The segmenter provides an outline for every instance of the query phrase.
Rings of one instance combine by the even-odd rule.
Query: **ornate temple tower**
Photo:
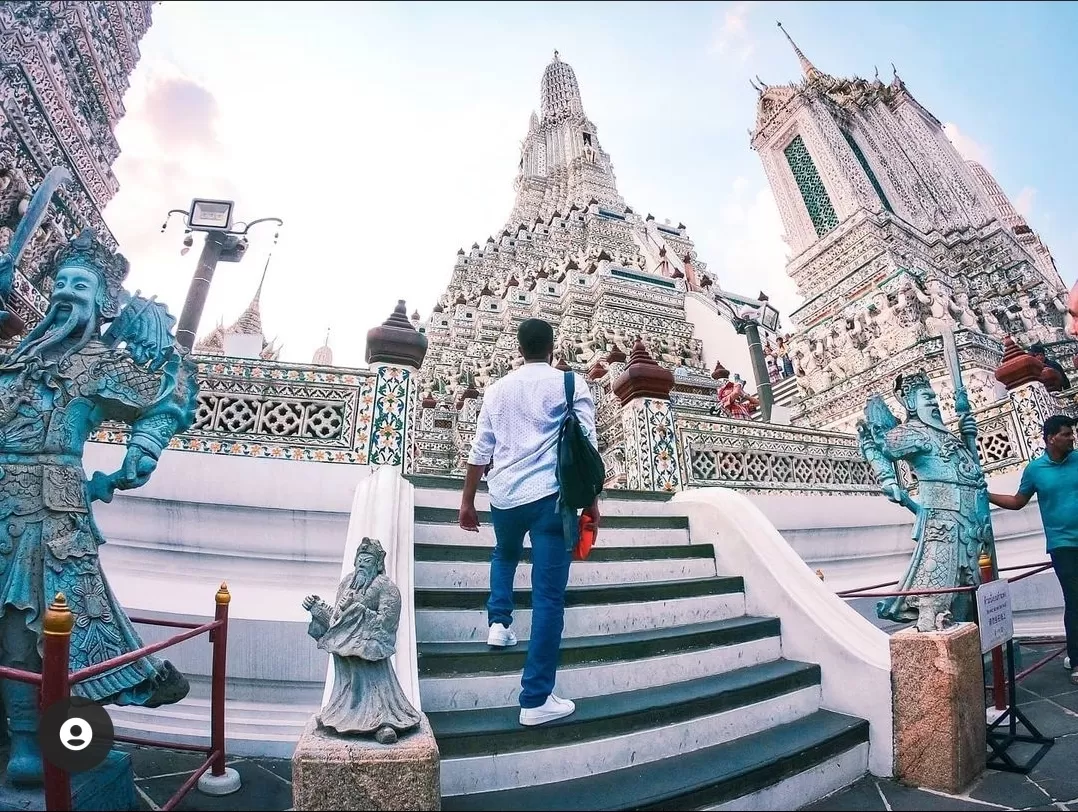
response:
[[[596,127],[585,115],[576,76],[571,66],[561,60],[556,50],[553,60],[544,71],[540,88],[541,118],[532,112],[515,182],[516,200],[506,227],[547,219],[557,211],[567,212],[573,204],[583,208],[590,199],[611,210],[624,210],[624,202],[618,194],[610,156],[600,147]]]
[[[683,410],[705,412],[715,401],[716,382],[705,365],[703,343],[696,333],[698,323],[709,322],[713,346],[727,339],[734,351],[723,350],[725,364],[747,377],[751,375],[745,340],[717,316],[715,300],[705,292],[714,284],[704,262],[699,261],[685,226],[634,213],[619,195],[610,157],[600,146],[597,127],[586,116],[575,72],[556,52],[541,77],[539,114],[531,114],[515,181],[516,198],[506,226],[499,234],[458,253],[449,284],[421,329],[430,342],[419,378],[421,405],[415,412],[416,472],[459,473],[485,386],[519,364],[515,332],[522,319],[539,316],[556,326],[558,365],[585,373],[595,395],[601,447],[611,472],[626,471],[622,405],[612,386],[628,363],[656,361],[674,373],[670,403]],[[686,307],[698,308],[690,321]]]
[[[792,257],[787,267],[805,303],[791,316],[799,332],[793,351],[799,363],[802,401],[794,420],[810,426],[852,431],[869,394],[888,391],[897,373],[923,366],[936,380],[946,414],[954,397],[945,378],[940,331],[956,329],[965,376],[975,408],[1001,395],[992,375],[1003,350],[999,340],[1008,333],[1021,343],[1043,341],[1069,357],[1075,350],[1064,338],[1062,296],[1065,291],[1048,253],[984,169],[963,159],[946,136],[939,121],[914,98],[896,72],[891,81],[834,78],[818,69],[790,39],[804,76],[800,82],[779,86],[761,84],[751,145],[758,152],[780,211]]]
[[[1055,287],[1064,285],[1049,249],[1035,232],[1031,229],[994,178],[985,167],[974,161],[966,161],[972,175],[982,189],[994,211],[1004,225],[1011,230],[1032,258],[1036,266],[1048,284]]]
[[[88,226],[112,248],[117,247],[101,213],[119,188],[111,167],[120,152],[113,130],[125,112],[122,99],[139,58],[138,43],[151,24],[152,2],[39,2],[20,0],[0,3],[0,248],[7,244],[30,195],[52,166],[68,168],[75,182],[58,192],[53,209],[22,261],[20,270],[39,291],[49,289],[52,281],[43,277],[45,258],[52,249]],[[28,322],[37,321],[41,301],[24,279],[17,279],[12,306]]]
[[[265,272],[251,302],[231,326],[227,327],[220,323],[194,346],[194,352],[198,355],[270,360],[278,360],[281,348],[273,342],[267,340],[263,331],[260,306],[260,299],[265,276]],[[333,358],[330,352],[330,363]],[[324,350],[329,351],[328,345]]]

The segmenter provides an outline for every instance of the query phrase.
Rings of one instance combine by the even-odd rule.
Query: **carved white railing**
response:
[[[687,486],[720,486],[753,491],[772,491],[844,493],[879,493],[879,487],[870,466],[861,456],[856,436],[797,427],[776,425],[744,420],[678,418],[677,426]]]
[[[170,449],[237,456],[359,464],[368,464],[372,455],[372,427],[380,424],[375,372],[364,369],[333,368],[244,359],[197,357],[200,385],[195,425],[172,441]],[[126,442],[128,427],[110,424],[95,433],[90,439],[101,442]]]

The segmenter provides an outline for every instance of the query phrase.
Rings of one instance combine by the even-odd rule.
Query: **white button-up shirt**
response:
[[[566,405],[563,372],[544,362],[529,362],[492,384],[485,392],[476,432],[468,462],[472,465],[486,465],[493,459],[494,465],[487,477],[490,502],[494,508],[508,509],[527,504],[557,493],[557,447],[561,424],[566,414]],[[594,401],[583,376],[575,374],[574,407],[580,423],[592,444],[597,448]]]

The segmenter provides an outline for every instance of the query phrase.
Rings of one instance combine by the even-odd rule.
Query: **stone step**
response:
[[[415,486],[415,505],[428,505],[428,499],[433,500],[441,499],[443,494],[455,494],[459,506],[460,492],[464,490],[465,482],[464,477],[441,477],[425,473],[406,474],[404,478]],[[670,500],[673,494],[651,491],[631,491],[624,488],[608,488],[598,497],[606,501],[617,501],[617,503],[634,503],[647,506],[646,510],[651,511]],[[486,499],[487,495],[486,481],[479,483],[479,490],[476,494],[476,502],[479,498]]]
[[[669,494],[654,494],[648,491],[605,491],[599,498],[599,510],[605,515],[660,515],[674,512],[677,508],[669,503]],[[455,511],[460,509],[460,484],[453,490],[438,488],[431,490],[416,488],[415,495],[415,507],[434,508],[443,508]],[[475,508],[481,510],[490,510],[490,498],[484,489],[475,494]]]
[[[686,516],[666,515],[604,515],[601,519],[596,545],[615,547],[689,545],[688,521]],[[480,525],[478,533],[463,530],[457,525],[458,513],[457,508],[415,507],[415,544],[470,545],[483,544],[493,546],[494,537],[489,511],[479,511],[478,517]]]
[[[600,563],[634,561],[649,561],[671,559],[715,559],[713,544],[686,544],[677,545],[647,546],[643,545],[624,547],[600,545],[593,548],[586,562],[575,562],[574,566],[584,563]],[[493,546],[417,543],[413,545],[415,562],[459,562],[486,563],[490,561]],[[524,544],[520,562],[531,562],[532,553],[530,545]]]
[[[564,604],[566,609],[585,606],[647,602],[657,602],[666,600],[743,592],[745,584],[740,576],[710,577],[659,582],[573,587],[566,589]],[[415,593],[415,607],[417,611],[445,609],[464,610],[484,609],[489,595],[489,588],[461,589],[438,589],[416,588]],[[522,589],[514,591],[514,605],[518,609],[532,609],[532,590]]]
[[[282,758],[290,757],[300,734],[317,707],[302,707],[277,704],[228,701],[226,715],[226,751],[229,756],[263,755]],[[107,706],[108,711],[118,734],[163,740],[169,742],[208,745],[210,741],[210,699],[188,697],[178,703],[154,709],[137,706]]]
[[[569,587],[620,585],[660,581],[695,580],[716,576],[716,565],[714,559],[698,558],[681,559],[669,558],[656,560],[599,562],[594,561],[590,560],[573,562],[569,575]],[[488,590],[490,582],[490,563],[415,562],[414,569],[416,587],[420,589],[442,590],[447,589]],[[514,587],[518,590],[529,590],[531,586],[531,563],[520,563],[515,574]]]
[[[595,810],[618,809],[662,810],[679,809],[794,809],[852,783],[867,771],[868,722],[820,709],[810,715],[723,743],[622,769],[604,771],[570,780],[504,790],[443,797],[442,809],[451,812],[458,810]]]
[[[594,637],[569,638],[562,643],[556,690],[558,695],[576,698],[601,696],[690,680],[778,659],[781,655],[778,619],[740,617],[722,621],[694,624],[675,629],[660,629]],[[487,647],[484,643],[422,643],[419,648],[420,688],[424,709],[430,711],[515,706],[520,690],[520,678],[529,642],[521,641],[516,647],[500,649]]]
[[[818,710],[821,671],[817,665],[780,660],[716,675],[639,690],[579,699],[574,715],[533,729],[519,725],[519,708],[508,707],[428,713],[440,750],[443,795],[458,795],[516,788],[554,781],[564,781],[650,762],[726,742],[805,716]]]
[[[729,591],[715,590],[696,595],[678,595],[677,588],[687,584],[694,585],[693,581],[675,582],[660,585],[671,592],[668,598],[646,597],[624,602],[614,599],[627,597],[627,594],[618,594],[618,590],[638,590],[650,585],[615,586],[589,589],[592,593],[609,593],[610,602],[577,604],[565,608],[563,639],[594,635],[617,634],[650,629],[672,629],[689,624],[733,618],[745,614],[745,597],[739,586],[728,585]],[[483,591],[445,590],[437,592],[440,601],[444,595],[446,602],[468,603],[471,608],[419,608],[417,593],[416,627],[418,640],[424,642],[486,642],[488,631],[487,613],[484,607],[488,592]],[[531,610],[518,608],[513,615],[513,630],[523,640],[530,635]],[[567,591],[567,596],[581,591],[578,587]],[[736,579],[708,579],[712,581],[731,581]]]

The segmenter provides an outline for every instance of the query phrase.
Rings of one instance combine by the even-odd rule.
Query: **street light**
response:
[[[775,330],[778,325],[778,312],[763,294],[759,297],[759,306],[742,305],[738,308],[720,292],[714,294],[714,301],[725,309],[733,326],[738,333],[746,336],[760,403],[761,417],[764,422],[770,421],[774,400],[770,378],[767,368],[759,329],[761,325],[768,329]]]
[[[188,352],[193,348],[198,327],[218,261],[240,262],[248,247],[247,233],[253,226],[267,222],[277,223],[278,228],[284,225],[282,219],[274,217],[260,218],[233,228],[233,201],[195,198],[188,209],[173,209],[168,212],[162,231],[166,230],[171,216],[179,213],[184,219],[186,229],[181,255],[185,255],[193,244],[192,231],[205,232],[205,241],[185,302],[176,333],[176,340],[182,351]],[[275,245],[279,236],[279,231],[273,236]]]

